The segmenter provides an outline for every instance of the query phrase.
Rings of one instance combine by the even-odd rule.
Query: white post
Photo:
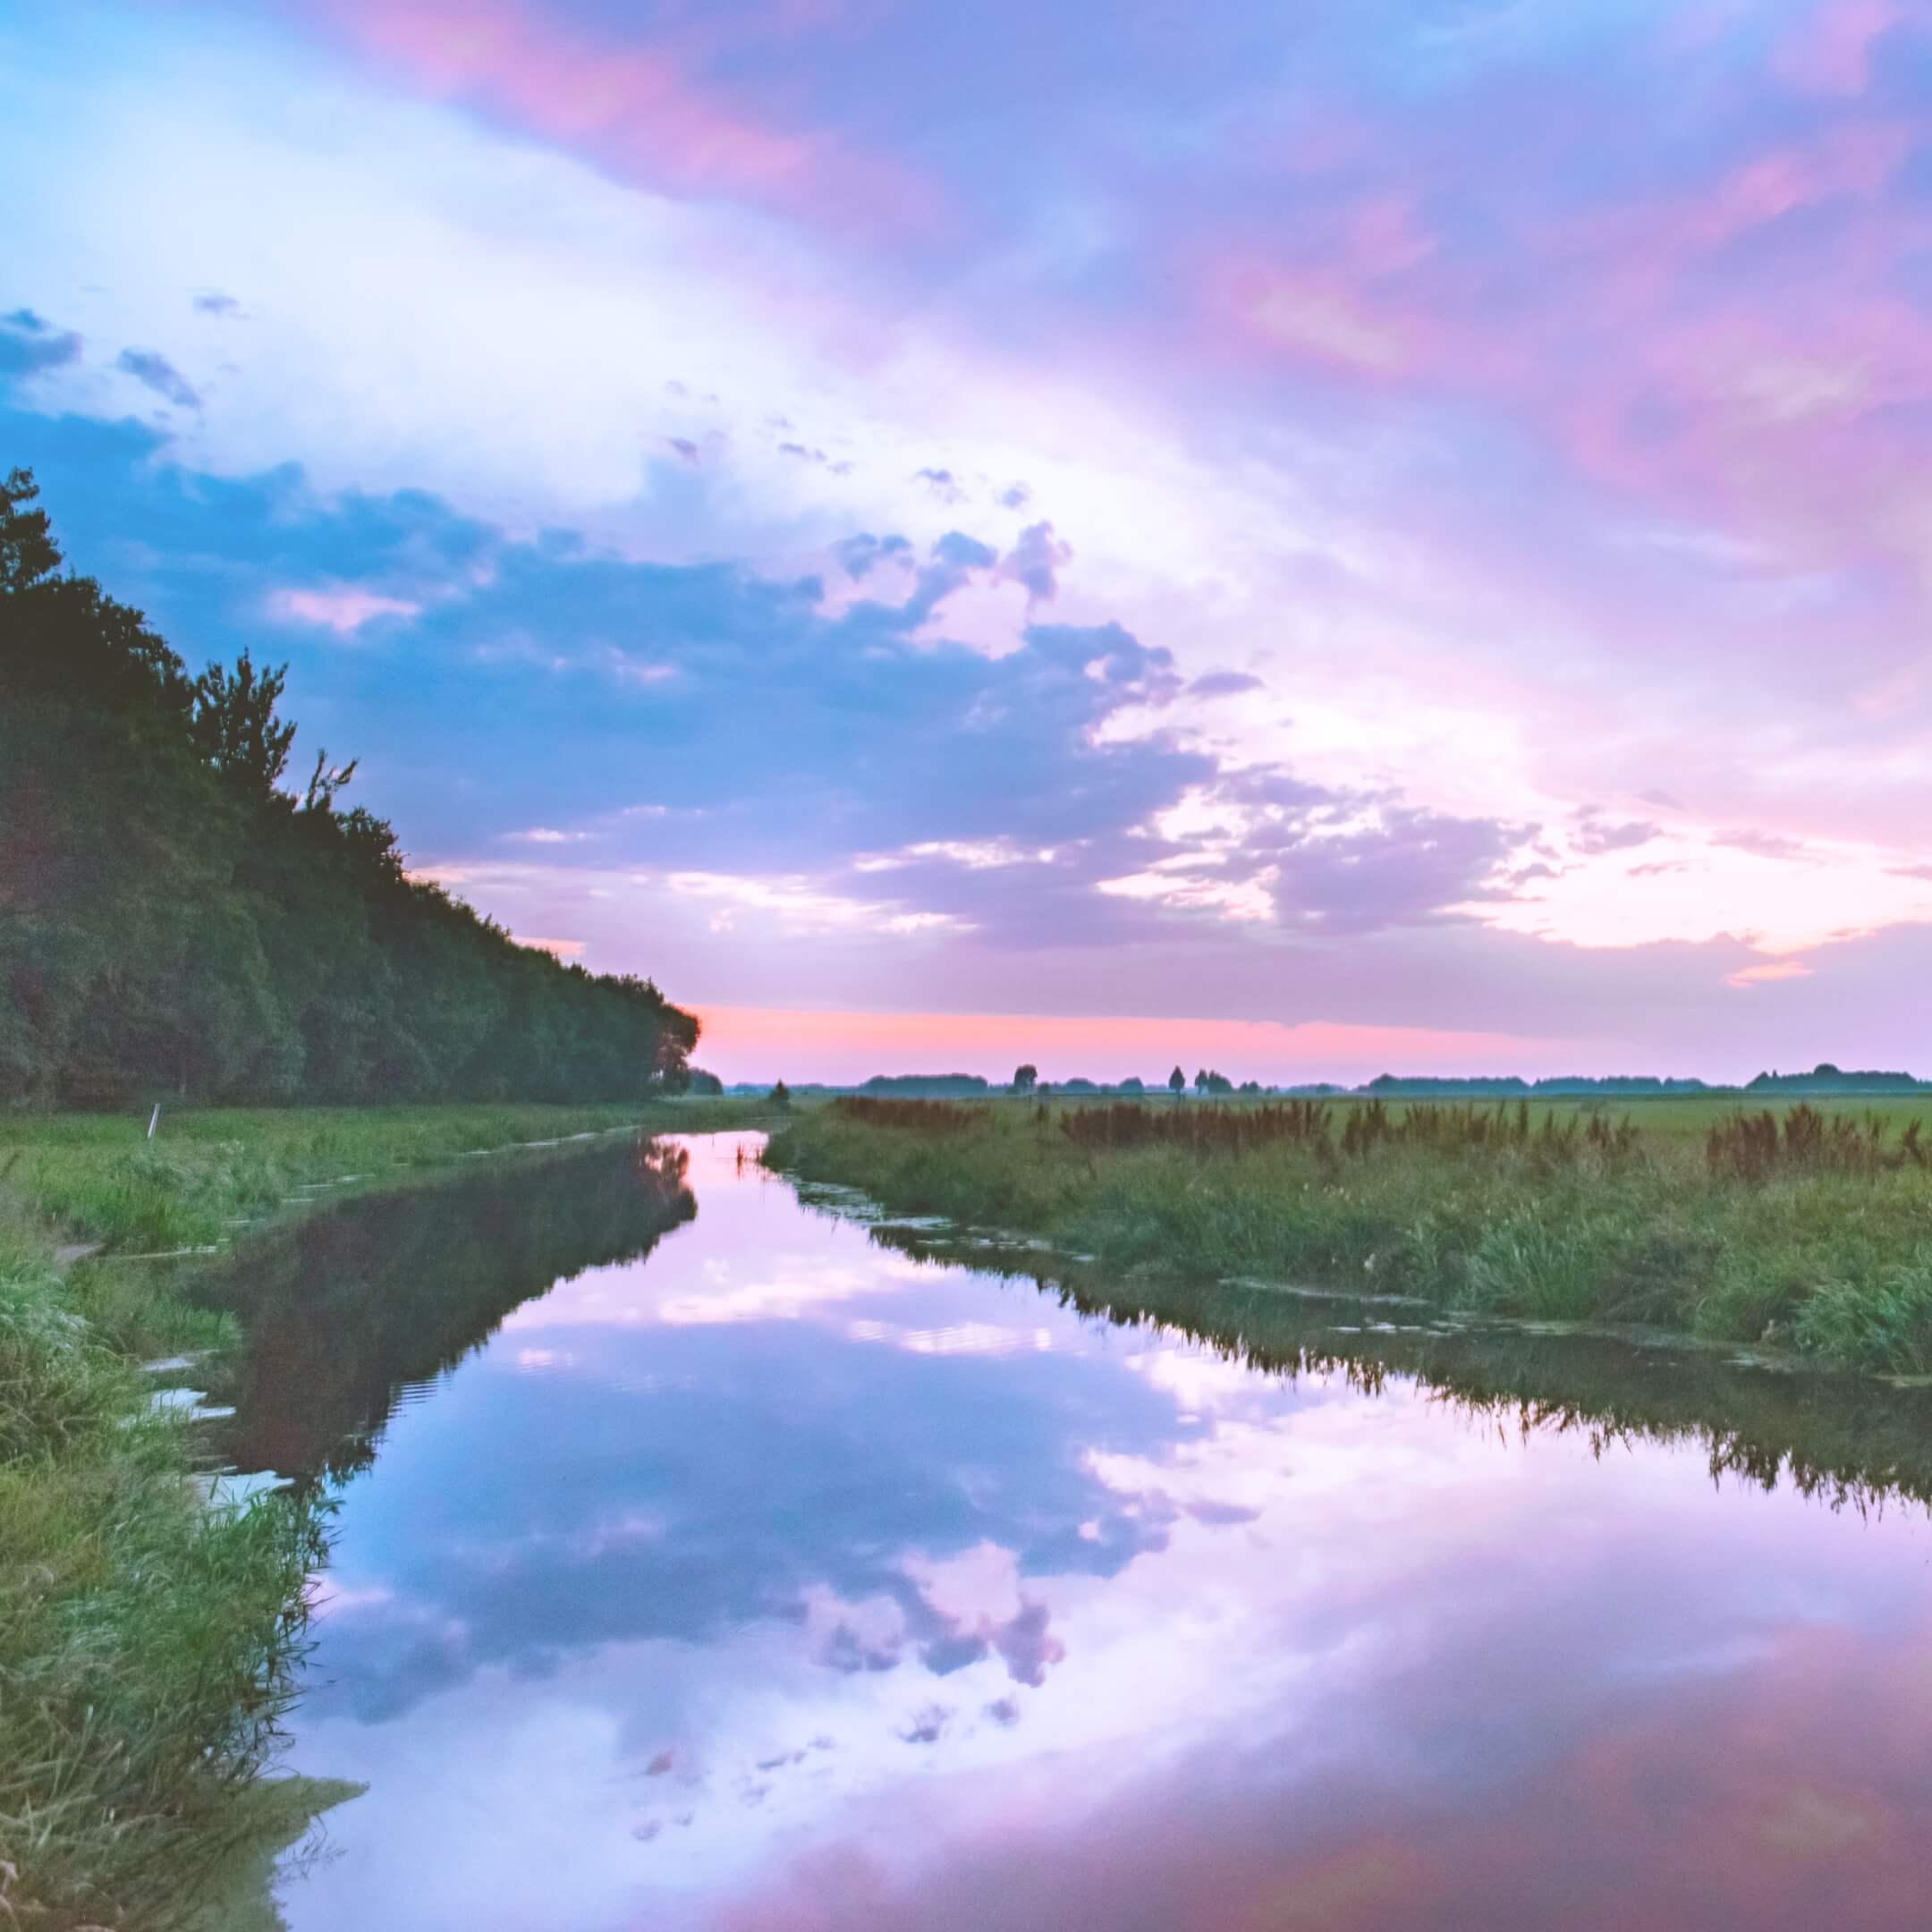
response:
[[[148,1126],[146,1139],[151,1142],[155,1135],[160,1111],[160,1106],[157,1102],[155,1106]]]

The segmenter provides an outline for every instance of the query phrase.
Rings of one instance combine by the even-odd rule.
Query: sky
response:
[[[394,820],[411,863],[517,933],[597,970],[646,972],[707,1022],[699,1058],[727,1078],[845,1079],[911,1069],[1159,1079],[1175,1060],[1270,1081],[1449,1072],[1751,1073],[1823,1060],[1932,1072],[1932,7],[1902,0],[1216,0],[901,6],[879,0],[263,0],[32,8],[0,0],[0,464],[33,467],[72,562],[143,608],[184,657],[287,661],[297,758],[359,757],[355,798]]]

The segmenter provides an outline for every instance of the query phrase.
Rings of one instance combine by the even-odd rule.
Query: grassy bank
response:
[[[281,1210],[297,1190],[326,1182],[390,1176],[461,1156],[633,1126],[672,1131],[726,1128],[769,1118],[765,1103],[742,1099],[682,1097],[642,1105],[481,1105],[164,1111],[154,1140],[145,1140],[147,1115],[0,1114],[0,1214],[17,1220],[22,1213],[59,1226],[71,1241],[100,1241],[112,1250],[143,1251],[210,1245],[233,1234],[237,1222],[257,1220]]]
[[[1932,1172],[1902,1109],[1800,1107],[1747,1116],[1709,1103],[1670,1101],[1615,1114],[1563,1106],[1381,1108],[1366,1102],[1233,1108],[1157,1102],[1115,1107],[837,1103],[801,1117],[772,1143],[768,1164],[795,1176],[858,1185],[893,1208],[1035,1234],[1114,1270],[1266,1278],[1411,1295],[1440,1306],[1516,1317],[1666,1326],[1700,1336],[1781,1346],[1833,1365],[1918,1374],[1932,1370]]]
[[[243,1508],[207,1507],[191,1478],[184,1428],[148,1410],[144,1357],[233,1339],[235,1318],[172,1301],[148,1285],[155,1271],[121,1256],[218,1242],[243,1224],[296,1210],[291,1197],[318,1183],[445,1171],[463,1155],[632,1124],[683,1131],[743,1123],[756,1114],[749,1103],[683,1099],[650,1107],[502,1106],[166,1114],[152,1143],[143,1118],[18,1115],[0,1122],[0,1919],[58,1929],[89,1925],[167,1928],[185,1912],[197,1878],[251,1828],[250,1782],[269,1752],[303,1642],[303,1584],[322,1556],[321,1522],[309,1504],[274,1496]],[[55,1255],[78,1244],[102,1244],[101,1258],[64,1269]]]

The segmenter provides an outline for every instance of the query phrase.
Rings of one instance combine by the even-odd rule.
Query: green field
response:
[[[1599,1106],[1570,1102],[1446,1104],[1141,1102],[1115,1108],[1005,1101],[985,1106],[838,1102],[798,1118],[767,1151],[768,1164],[794,1176],[864,1188],[890,1208],[1024,1233],[1117,1271],[1266,1279],[1410,1295],[1445,1308],[1536,1319],[1654,1326],[1787,1351],[1825,1365],[1919,1375],[1932,1369],[1932,1171],[1911,1126],[1920,1112],[1909,1100],[1750,1110],[1700,1097]]]
[[[237,1334],[233,1318],[168,1299],[140,1253],[217,1243],[267,1218],[295,1214],[326,1184],[399,1184],[469,1169],[468,1156],[622,1128],[702,1131],[770,1117],[745,1100],[680,1099],[629,1106],[528,1106],[165,1113],[151,1143],[144,1115],[13,1115],[0,1121],[0,1922],[58,1929],[95,1924],[163,1928],[178,1923],[198,1873],[261,1826],[265,1804],[251,1782],[267,1756],[303,1640],[305,1581],[322,1556],[326,1524],[310,1504],[273,1496],[242,1508],[208,1507],[191,1478],[184,1428],[171,1416],[149,1414],[144,1356],[222,1346]],[[56,1253],[80,1243],[104,1245],[100,1258],[64,1268]]]
[[[1395,1116],[1417,1106],[1528,1107],[1538,1126],[1546,1115],[1561,1122],[1602,1115],[1614,1122],[1627,1118],[1643,1132],[1665,1139],[1701,1138],[1712,1126],[1740,1112],[1782,1114],[1808,1097],[1775,1094],[1766,1098],[1739,1089],[1684,1095],[1529,1097],[1525,1100],[1454,1097],[1439,1100],[1393,1097],[1385,1106]],[[1855,1118],[1877,1117],[1896,1131],[1921,1118],[1932,1133],[1932,1089],[1921,1094],[1809,1097],[1809,1103],[1822,1113]],[[1285,1097],[1241,1097],[1205,1101],[1191,1097],[1177,1103],[1164,1093],[1149,1093],[1133,1104],[1162,1107],[1212,1106],[1245,1109],[1284,1104]],[[1044,1104],[1055,1112],[1112,1103],[1117,1097],[1046,1095]],[[1043,1103],[1030,1097],[1000,1093],[987,1103],[1001,1110],[1030,1110]],[[1319,1104],[1339,1110],[1372,1105],[1368,1097],[1348,1096],[1320,1100]]]

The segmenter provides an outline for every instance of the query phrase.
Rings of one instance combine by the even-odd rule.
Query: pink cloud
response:
[[[1408,320],[1378,309],[1338,274],[1240,270],[1232,277],[1231,301],[1249,335],[1264,344],[1313,361],[1340,367],[1365,376],[1392,379],[1410,372],[1418,360],[1417,331]]]
[[[1714,188],[1695,190],[1672,202],[1640,205],[1618,211],[1607,225],[1645,264],[1667,268],[1686,253],[1707,250],[1795,212],[1840,199],[1870,200],[1884,191],[1913,150],[1914,138],[1909,130],[1894,123],[1835,127],[1810,141],[1769,149],[1735,165]]]
[[[1803,91],[1852,96],[1863,93],[1870,81],[1873,45],[1902,18],[1895,0],[1828,0],[1784,43],[1775,56],[1776,72],[1787,83]]]
[[[572,33],[506,0],[338,0],[338,20],[364,47],[432,95],[475,103],[547,140],[583,154],[627,178],[681,191],[734,194],[818,218],[897,224],[933,218],[932,191],[896,165],[851,152],[830,134],[784,129],[744,111],[699,80],[663,44],[619,46]]]
[[[273,593],[267,605],[271,614],[277,617],[322,626],[347,637],[376,617],[389,615],[413,617],[422,607],[415,602],[358,589],[318,590],[290,589]]]
[[[1782,960],[1752,966],[1727,975],[1724,983],[1734,987],[1748,989],[1758,985],[1810,977],[1813,969],[1795,960]]]

